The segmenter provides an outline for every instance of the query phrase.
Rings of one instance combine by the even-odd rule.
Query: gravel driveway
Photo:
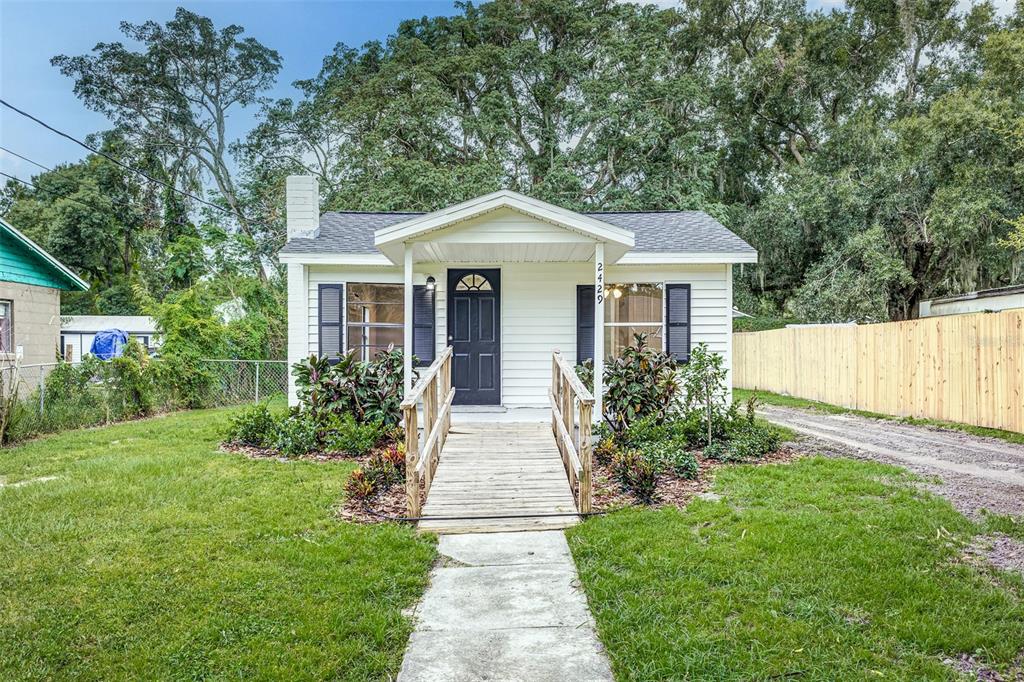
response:
[[[765,418],[788,427],[807,437],[798,447],[809,452],[847,456],[900,465],[920,474],[941,479],[929,487],[949,500],[961,512],[978,519],[981,510],[1018,517],[1024,516],[1024,446],[959,432],[866,418],[850,414],[835,415],[813,411],[764,405],[759,411]]]

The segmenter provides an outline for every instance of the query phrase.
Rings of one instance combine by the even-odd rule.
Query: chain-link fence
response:
[[[112,365],[87,359],[86,363],[0,364],[0,443],[20,437],[106,423],[189,406],[230,406],[282,397],[288,393],[288,364],[282,360],[267,360],[201,359],[190,373],[193,381],[186,386],[194,390],[185,402],[170,386],[161,385],[170,373],[167,367],[146,379],[140,379],[130,371],[111,371]]]
[[[288,384],[288,366],[286,361],[268,360],[228,360],[206,359],[201,361],[206,369],[214,378],[211,394],[211,402],[216,405],[226,406],[259,401],[287,394]]]

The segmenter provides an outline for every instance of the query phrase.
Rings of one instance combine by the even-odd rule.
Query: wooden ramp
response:
[[[549,423],[468,423],[451,427],[422,512],[423,517],[444,517],[444,519],[419,521],[419,530],[440,533],[494,532],[566,528],[577,523],[576,508],[564,468]],[[521,518],[470,518],[494,516],[516,517]],[[566,516],[529,516],[561,513]]]

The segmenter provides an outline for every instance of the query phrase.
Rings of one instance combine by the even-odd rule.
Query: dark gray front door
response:
[[[501,401],[500,374],[500,271],[496,269],[449,269],[448,274],[448,343],[453,347],[452,370],[452,381],[456,391],[454,403],[473,405],[499,405]]]

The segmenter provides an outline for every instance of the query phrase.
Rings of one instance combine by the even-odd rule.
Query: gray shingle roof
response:
[[[667,211],[663,212],[597,212],[584,214],[635,233],[635,246],[632,252],[754,253],[754,249],[712,217],[702,211]],[[282,248],[281,253],[325,253],[370,254],[379,253],[374,246],[374,231],[424,214],[409,213],[327,212],[320,217],[320,235],[314,239],[293,239]]]

